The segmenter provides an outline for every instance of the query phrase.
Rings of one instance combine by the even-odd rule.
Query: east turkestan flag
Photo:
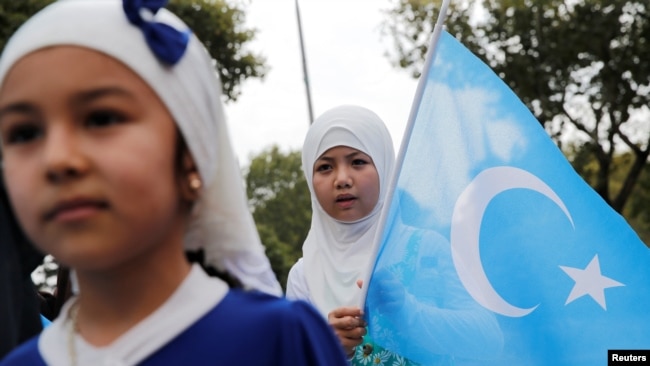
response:
[[[607,365],[608,350],[650,349],[650,251],[627,224],[575,171],[529,110],[490,68],[443,30],[431,50],[429,70],[424,71],[400,154],[390,204],[383,214],[384,229],[378,241],[377,258],[370,278],[365,306],[370,338],[384,350],[393,351],[413,363],[425,365]]]

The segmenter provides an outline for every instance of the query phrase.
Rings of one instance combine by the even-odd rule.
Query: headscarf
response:
[[[311,195],[312,211],[311,227],[303,246],[304,271],[311,298],[317,308],[325,316],[336,307],[357,305],[359,301],[360,291],[356,284],[372,259],[373,246],[381,209],[386,195],[388,182],[392,173],[395,158],[392,140],[384,123],[377,114],[363,107],[348,105],[344,105],[329,110],[316,119],[310,128],[305,139],[302,152],[302,166]],[[315,161],[326,151],[337,146],[347,146],[358,150],[370,156],[378,172],[380,192],[377,204],[367,216],[354,222],[344,222],[336,220],[327,214],[319,203],[314,191],[313,182],[313,170]]]
[[[9,41],[0,60],[0,86],[13,65],[27,54],[46,47],[61,45],[79,46],[101,52],[121,62],[141,77],[154,91],[166,106],[173,117],[197,165],[203,186],[199,200],[196,202],[185,238],[185,247],[190,250],[204,249],[205,263],[235,276],[246,286],[281,296],[282,291],[266,257],[247,204],[240,169],[232,151],[221,99],[221,86],[211,58],[202,44],[179,18],[165,9],[159,9],[151,3],[163,4],[167,1],[125,1],[113,0],[61,0],[50,5],[27,21]],[[176,49],[179,43],[186,42],[186,48],[180,52],[170,52],[165,56],[167,43]],[[132,11],[128,19],[124,9],[130,7]]]

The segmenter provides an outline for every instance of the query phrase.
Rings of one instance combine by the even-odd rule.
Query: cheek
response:
[[[372,205],[372,209],[376,205],[379,199],[381,191],[380,188],[379,178],[375,170],[373,173],[369,174],[365,182],[364,191],[368,193],[368,198]]]
[[[146,197],[160,195],[162,191],[168,192],[175,185],[174,168],[176,141],[174,125],[170,119],[156,123],[148,121],[130,127],[119,138],[108,142],[106,147],[111,154],[102,154],[102,150],[92,150],[96,161],[101,161],[104,166],[99,168],[106,175],[109,182],[127,193],[141,195],[142,200]],[[159,121],[150,116],[150,120]]]
[[[113,154],[113,159],[106,164],[104,171],[111,175],[107,177],[110,187],[114,187],[113,193],[119,201],[133,208],[154,214],[159,211],[178,201],[180,193],[175,178],[173,160],[173,154],[167,154],[159,150],[153,151],[142,150],[129,153]]]
[[[314,194],[321,206],[324,206],[323,203],[328,201],[328,197],[330,194],[329,186],[326,181],[322,178],[317,178],[312,181],[313,188],[314,190]]]

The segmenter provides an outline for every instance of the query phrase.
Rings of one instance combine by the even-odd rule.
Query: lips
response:
[[[58,203],[51,209],[46,212],[43,216],[44,221],[61,220],[65,221],[81,219],[99,210],[103,210],[108,208],[108,203],[104,200],[85,198],[73,198],[75,199],[64,200]]]
[[[341,194],[343,195],[339,195],[336,197],[336,201],[337,203],[341,202],[345,202],[350,201],[356,199],[356,197],[350,194]]]
[[[335,201],[337,206],[342,209],[347,209],[352,207],[357,198],[355,196],[348,194],[343,194],[336,197],[336,201]]]

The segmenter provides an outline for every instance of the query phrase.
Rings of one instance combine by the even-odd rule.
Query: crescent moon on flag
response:
[[[498,194],[507,190],[519,188],[528,189],[539,192],[550,199],[561,208],[573,226],[573,221],[569,212],[562,201],[550,187],[536,176],[522,169],[511,167],[502,166],[487,169],[478,174],[462,192],[457,200],[453,211],[450,238],[451,251],[454,265],[461,281],[468,292],[476,301],[489,310],[502,315],[512,317],[522,317],[532,312],[539,304],[529,308],[520,308],[509,303],[501,297],[491,284],[486,274],[481,261],[479,250],[479,239],[481,223],[486,209],[491,200]]]

